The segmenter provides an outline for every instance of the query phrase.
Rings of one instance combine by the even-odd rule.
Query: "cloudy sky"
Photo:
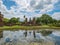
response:
[[[4,17],[8,18],[15,17],[20,17],[22,19],[25,14],[27,18],[32,17],[30,18],[34,17],[38,17],[41,16],[41,15],[46,13],[47,14],[48,14],[54,18],[56,19],[60,19],[60,0],[0,0],[0,11],[4,16]]]

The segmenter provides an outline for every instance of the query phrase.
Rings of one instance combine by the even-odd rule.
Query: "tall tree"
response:
[[[19,19],[21,18],[16,18],[14,17],[10,19],[9,22],[12,23],[16,24],[16,23],[21,21]]]
[[[5,23],[6,25],[9,21],[9,19],[7,18],[3,18],[4,25]]]
[[[41,17],[37,18],[37,22],[39,23],[48,24],[53,22],[52,16],[51,18],[49,15],[45,14],[44,13]]]

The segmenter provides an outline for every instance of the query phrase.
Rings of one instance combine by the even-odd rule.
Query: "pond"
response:
[[[47,30],[20,30],[12,31],[8,30],[0,31],[0,45],[60,45],[60,31],[56,30],[51,30],[45,29]]]

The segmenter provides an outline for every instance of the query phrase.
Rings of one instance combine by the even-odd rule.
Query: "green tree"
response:
[[[16,18],[14,17],[10,19],[9,22],[15,24],[19,22],[20,22],[20,18]]]
[[[25,18],[26,18],[25,14],[24,17]]]
[[[53,24],[56,24],[58,21],[55,19],[53,19]]]
[[[58,20],[58,23],[60,23],[60,20]]]
[[[41,24],[41,22],[40,17],[37,17],[36,22],[37,24]]]
[[[53,26],[60,27],[60,20],[56,20],[54,24],[53,25]]]
[[[52,16],[51,18],[49,15],[45,14],[41,15],[43,16],[37,18],[37,22],[39,23],[48,24],[53,22]]]
[[[9,19],[7,18],[3,18],[4,25],[5,23],[6,25],[9,21]]]

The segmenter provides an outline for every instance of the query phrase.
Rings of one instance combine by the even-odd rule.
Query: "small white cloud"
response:
[[[60,20],[60,12],[57,12],[53,14],[52,17],[55,19]]]
[[[52,11],[54,7],[52,4],[48,6],[45,5],[47,8],[42,9],[40,13],[42,14],[48,12]]]

